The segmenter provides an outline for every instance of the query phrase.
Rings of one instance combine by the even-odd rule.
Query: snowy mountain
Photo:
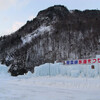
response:
[[[36,18],[35,18],[31,21],[27,21],[27,23],[17,31],[14,33],[10,35],[1,37],[0,40],[0,60],[2,64],[7,64],[5,65],[10,66],[9,73],[10,71],[13,76],[21,75],[28,72],[29,71],[34,72],[34,67],[43,64],[51,62],[52,63],[57,60],[60,61],[70,59],[86,58],[90,58],[95,57],[96,54],[99,54],[100,44],[100,17],[100,11],[98,10],[87,10],[83,11],[75,10],[70,11],[65,7],[60,5],[56,5],[39,12]]]

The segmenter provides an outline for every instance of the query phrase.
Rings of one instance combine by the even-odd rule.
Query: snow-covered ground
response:
[[[94,78],[84,77],[79,76],[81,77],[74,78],[66,76],[59,75],[55,76],[40,76],[36,77],[36,76],[29,73],[26,75],[15,77],[11,77],[10,74],[7,73],[7,69],[8,70],[6,66],[0,65],[0,100],[100,100],[100,77],[98,76]]]

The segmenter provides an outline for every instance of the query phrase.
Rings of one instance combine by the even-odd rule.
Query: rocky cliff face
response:
[[[11,75],[15,76],[24,74],[28,71],[34,72],[34,67],[48,62],[52,62],[52,63],[56,60],[64,60],[71,59],[86,58],[95,57],[96,54],[99,53],[99,49],[100,49],[99,45],[100,41],[100,11],[98,10],[89,10],[81,11],[77,10],[69,11],[66,7],[59,5],[51,7],[39,12],[36,18],[35,17],[32,21],[28,21],[26,24],[13,34],[6,36],[0,38],[0,61],[8,66],[10,66],[9,72],[11,72]]]

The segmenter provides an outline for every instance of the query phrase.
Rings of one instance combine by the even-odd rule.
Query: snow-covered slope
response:
[[[43,35],[47,33],[50,34],[52,32],[53,28],[50,26],[46,26],[44,25],[40,27],[36,30],[29,34],[24,37],[21,38],[24,45],[26,43],[32,42],[32,39],[34,39],[40,35]]]

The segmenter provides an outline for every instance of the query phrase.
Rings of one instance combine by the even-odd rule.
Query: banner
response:
[[[92,59],[85,59],[73,60],[64,61],[63,64],[71,65],[76,64],[89,64],[100,63],[100,58],[96,58]]]

